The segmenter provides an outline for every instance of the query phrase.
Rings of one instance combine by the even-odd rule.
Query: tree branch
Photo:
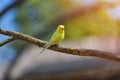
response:
[[[14,40],[15,40],[13,36],[10,37],[2,42],[0,42],[0,47]]]
[[[102,51],[96,50],[84,49],[80,49],[68,48],[62,47],[58,45],[54,45],[54,46],[49,47],[49,49],[56,51],[65,53],[74,55],[85,56],[89,56],[102,58],[114,61],[116,61],[120,62],[120,57],[113,54],[113,53]],[[0,34],[1,34],[9,36],[13,36],[14,39],[23,40],[23,41],[31,43],[36,45],[40,47],[41,47],[45,44],[48,42],[46,42],[41,40],[28,35],[22,33],[10,31],[6,30],[0,29]]]

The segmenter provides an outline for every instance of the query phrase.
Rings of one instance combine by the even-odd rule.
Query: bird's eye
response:
[[[63,28],[60,29],[63,30]]]

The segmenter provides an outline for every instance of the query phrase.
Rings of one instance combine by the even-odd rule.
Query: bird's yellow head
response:
[[[57,27],[57,31],[61,33],[64,33],[64,25],[60,25]]]

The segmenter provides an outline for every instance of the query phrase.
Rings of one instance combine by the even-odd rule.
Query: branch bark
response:
[[[14,37],[12,36],[2,42],[0,42],[0,47],[16,39],[12,38]]]
[[[59,46],[60,45],[54,45],[48,48],[49,49],[56,51],[65,53],[74,55],[83,56],[88,56],[102,58],[114,61],[120,62],[120,57],[116,55],[113,54],[113,53],[102,51],[97,50],[83,49],[68,48],[67,48]],[[41,40],[25,34],[17,32],[10,31],[6,30],[0,29],[0,34],[6,35],[9,36],[14,36],[12,37],[18,40],[20,40],[31,43],[32,44],[36,45],[40,47],[41,47],[45,44],[48,42],[46,42]]]

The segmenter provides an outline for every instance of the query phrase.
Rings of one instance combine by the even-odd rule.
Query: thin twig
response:
[[[15,40],[13,36],[10,37],[2,42],[0,42],[0,47],[14,40]]]
[[[113,54],[113,53],[102,51],[96,50],[84,49],[80,49],[68,48],[62,47],[58,45],[54,46],[56,45],[49,47],[49,49],[56,51],[65,53],[74,55],[85,56],[89,56],[102,58],[114,61],[116,61],[120,62],[120,57],[116,55]],[[36,45],[40,47],[41,47],[45,44],[48,42],[46,42],[41,40],[28,35],[22,33],[9,31],[7,30],[0,29],[0,34],[7,35],[8,36],[12,36],[16,39],[26,41],[24,42],[28,42]]]

